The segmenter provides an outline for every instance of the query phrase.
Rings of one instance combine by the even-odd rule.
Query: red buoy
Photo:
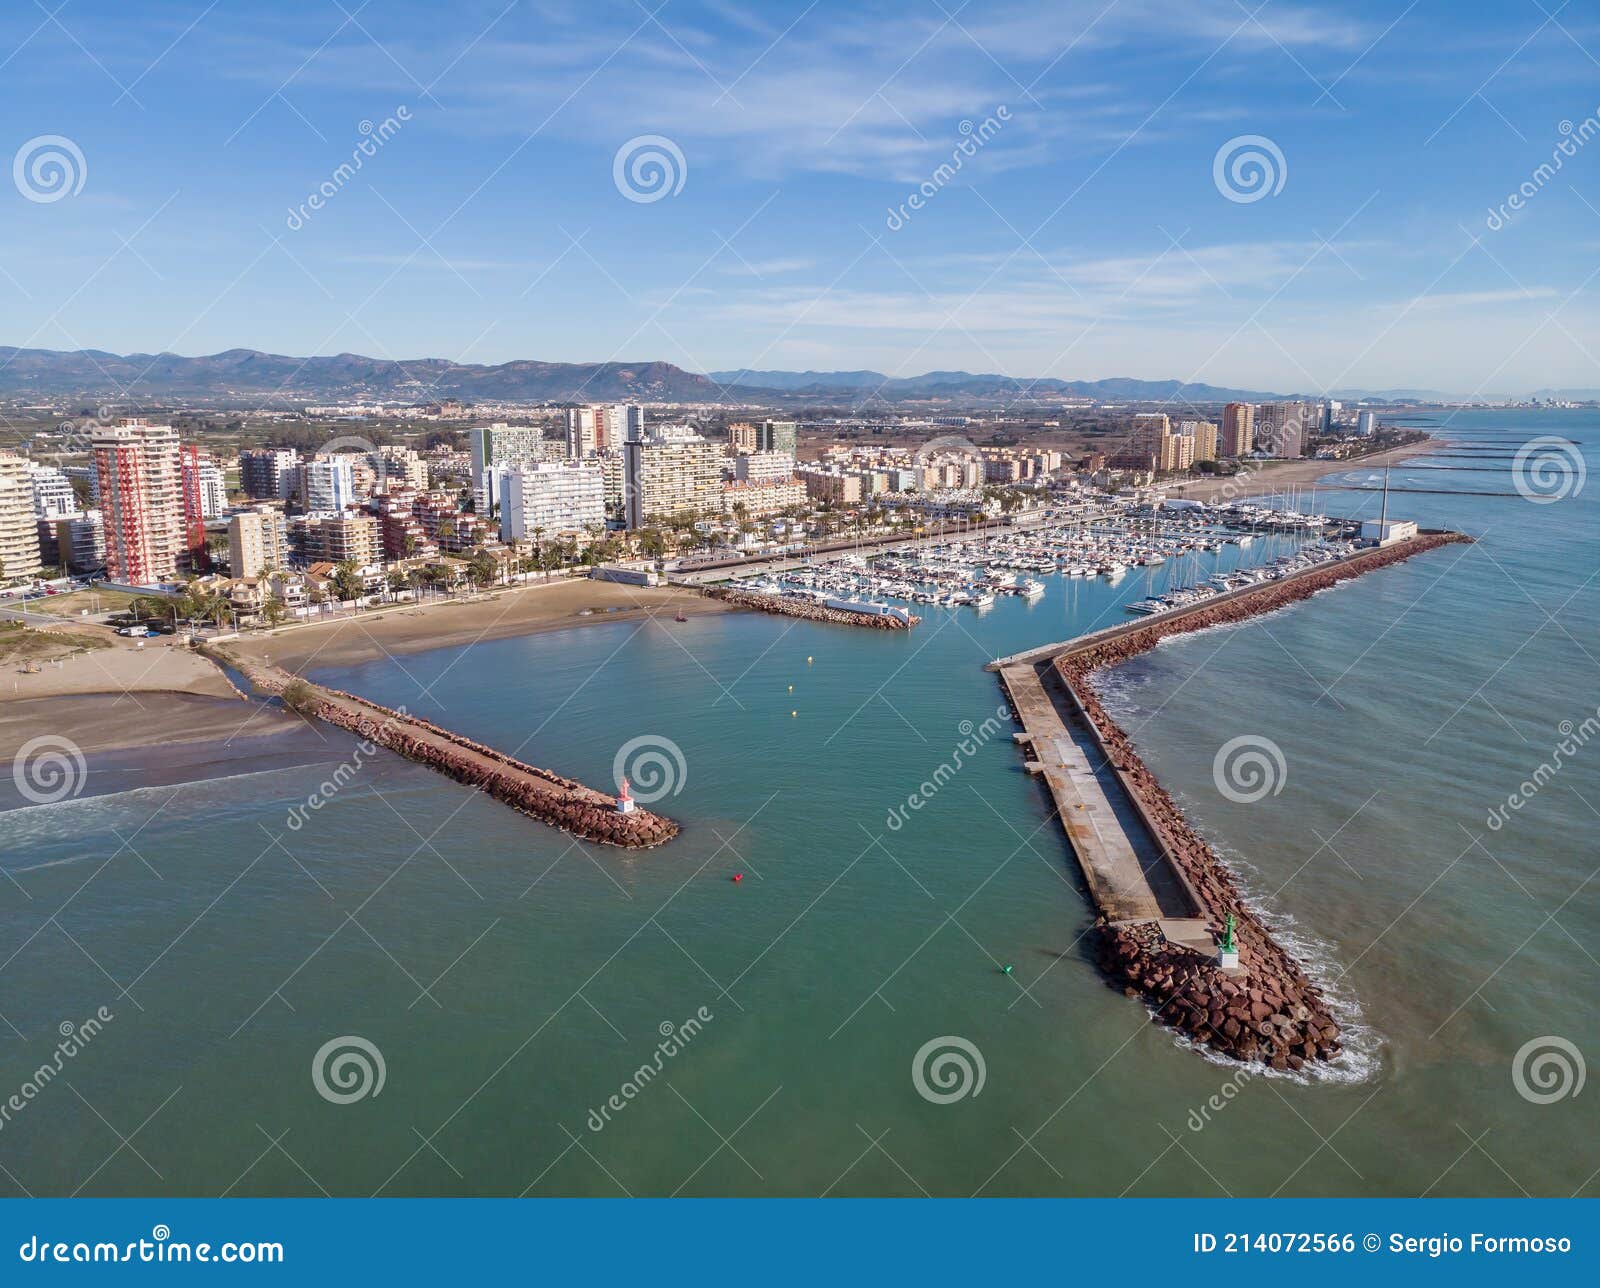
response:
[[[742,873],[737,873],[731,878],[734,883],[740,883],[744,878]]]

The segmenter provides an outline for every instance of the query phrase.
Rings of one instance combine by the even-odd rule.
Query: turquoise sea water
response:
[[[642,854],[583,845],[334,730],[307,731],[207,771],[147,752],[93,761],[85,796],[0,814],[0,1102],[16,1090],[23,1108],[0,1116],[0,1190],[41,1194],[1275,1194],[1594,1194],[1596,1089],[1535,1104],[1513,1082],[1525,1043],[1559,1037],[1586,1066],[1600,1061],[1600,891],[1593,838],[1600,823],[1600,745],[1579,750],[1496,830],[1487,820],[1600,702],[1600,480],[1568,500],[1395,494],[1390,512],[1480,537],[1340,587],[1264,620],[1169,642],[1111,678],[1112,699],[1153,767],[1338,997],[1352,1037],[1344,1067],[1317,1081],[1247,1075],[1199,1057],[1099,979],[1085,948],[1091,918],[1060,832],[1013,746],[988,659],[1114,621],[1149,589],[1142,573],[1112,586],[1053,578],[1038,604],[1005,599],[986,614],[935,609],[907,636],[748,616],[608,625],[389,659],[317,675],[600,786],[631,739],[670,740],[675,792],[654,805],[685,825],[672,846]],[[1567,434],[1600,470],[1600,415],[1457,413],[1443,432],[1485,444]],[[1218,747],[1243,735],[1272,741],[1287,767],[1278,793],[1250,804],[1227,799],[1212,778]],[[311,1077],[318,1049],[351,1035],[382,1053],[382,1091],[347,1104],[323,1098]],[[912,1068],[925,1044],[948,1038],[983,1081],[947,1104],[920,1095]],[[1509,491],[1509,459],[1487,472],[1396,469],[1395,486]],[[115,1016],[52,1076],[60,1022]],[[1334,512],[1375,514],[1376,494],[1329,491],[1318,500]],[[1210,573],[1212,556],[1156,578]],[[1276,541],[1222,559],[1267,559]],[[664,1024],[686,1036],[662,1053]]]

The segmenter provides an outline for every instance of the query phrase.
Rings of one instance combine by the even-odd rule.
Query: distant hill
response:
[[[817,401],[862,406],[909,402],[1009,403],[1070,398],[1171,404],[1174,408],[1239,399],[1255,401],[1297,396],[1171,380],[1022,378],[960,371],[936,371],[895,379],[875,371],[820,371],[742,370],[696,374],[666,362],[559,363],[519,360],[487,366],[433,358],[392,360],[347,353],[324,357],[294,357],[241,348],[192,358],[170,353],[119,355],[97,350],[59,351],[0,347],[0,396],[135,399],[184,398],[289,403],[372,400],[422,402],[451,398],[466,401],[619,401],[692,403]]]
[[[119,355],[93,350],[67,352],[0,347],[0,395],[155,397],[181,396],[296,401],[310,399],[431,401],[436,399],[542,401],[552,400],[717,401],[728,397],[713,380],[664,362],[573,364],[519,360],[496,365],[465,364],[431,358],[396,361],[346,353],[328,357],[300,358],[242,349],[191,358],[168,353]]]
[[[712,379],[731,385],[756,386],[810,396],[847,394],[866,395],[885,400],[934,397],[1053,396],[1139,401],[1211,402],[1235,399],[1273,399],[1284,395],[1176,381],[1152,381],[1118,378],[1089,381],[1071,381],[1054,378],[1026,379],[995,374],[978,374],[962,371],[935,371],[912,377],[894,378],[875,371],[827,372],[797,372],[745,369],[710,373]]]

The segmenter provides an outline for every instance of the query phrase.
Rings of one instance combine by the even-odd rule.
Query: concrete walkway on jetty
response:
[[[1066,707],[1064,688],[1052,667],[1023,663],[1002,669],[1001,678],[1033,750],[1028,769],[1044,778],[1097,906],[1110,921],[1149,921],[1190,913],[1188,901],[1170,879],[1159,853],[1141,827],[1091,734]]]

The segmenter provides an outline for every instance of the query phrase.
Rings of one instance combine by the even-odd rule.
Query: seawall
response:
[[[1432,532],[1393,546],[1371,550],[1281,581],[1247,589],[1188,610],[1105,631],[1060,646],[1048,660],[1033,658],[1008,664],[1002,674],[1023,666],[1052,670],[1071,697],[1072,714],[1086,725],[1172,879],[1190,894],[1212,940],[1221,940],[1227,916],[1233,916],[1240,967],[1225,972],[1201,937],[1174,931],[1175,922],[1150,919],[1112,919],[1101,909],[1099,961],[1108,978],[1147,1003],[1156,1018],[1220,1054],[1286,1071],[1339,1056],[1341,1031],[1319,988],[1241,897],[1236,881],[1214,850],[1193,828],[1133,748],[1132,740],[1106,711],[1093,687],[1095,673],[1152,649],[1163,638],[1250,619],[1304,599],[1325,588],[1447,544],[1471,540],[1459,534]]]
[[[738,607],[767,613],[841,625],[884,630],[908,630],[911,626],[920,624],[921,618],[911,614],[908,619],[897,616],[880,616],[833,609],[806,600],[749,592],[726,586],[709,586],[699,588],[702,594]]]
[[[523,813],[584,840],[628,848],[650,848],[672,839],[680,829],[673,820],[638,807],[626,815],[617,810],[617,799],[548,770],[533,766],[422,719],[330,687],[315,684],[276,667],[238,659],[220,650],[205,650],[220,662],[239,671],[258,692],[282,698],[291,684],[297,686],[293,710],[309,714],[481,791]]]

